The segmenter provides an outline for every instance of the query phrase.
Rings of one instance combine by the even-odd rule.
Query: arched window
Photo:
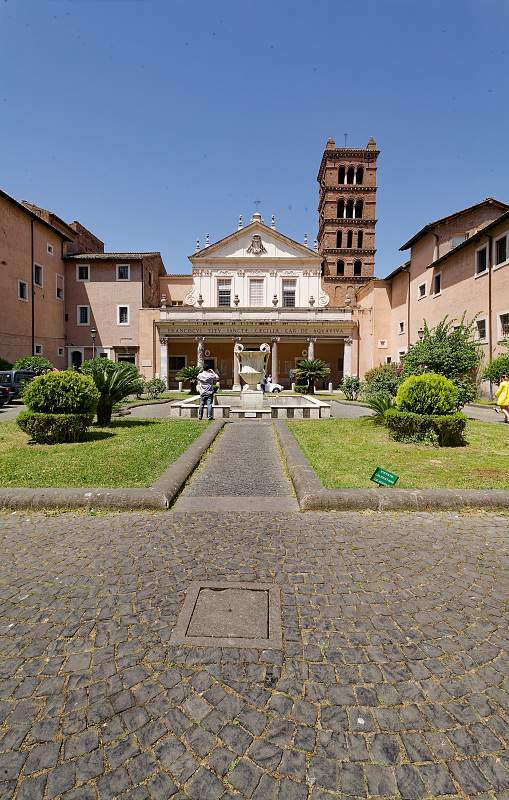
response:
[[[363,247],[363,231],[361,230],[360,229],[357,233],[357,248],[359,248],[359,249]]]
[[[363,184],[363,180],[364,172],[363,167],[358,167],[356,171],[356,184],[361,185]]]
[[[336,234],[336,248],[342,248],[342,231],[340,230],[338,230]]]
[[[344,261],[342,260],[338,260],[337,263],[337,275],[344,275]]]
[[[357,200],[355,204],[355,218],[362,218],[363,214],[363,201],[361,200]]]
[[[344,216],[345,203],[344,199],[340,199],[337,203],[337,218],[343,218]]]
[[[348,168],[347,173],[347,182],[348,184],[352,184],[354,183],[354,179],[355,171],[353,166],[352,166]]]
[[[344,184],[345,182],[345,168],[344,166],[340,166],[338,170],[338,183],[340,184]]]
[[[352,248],[353,244],[353,231],[349,230],[347,233],[347,248]]]
[[[354,276],[361,276],[362,274],[362,263],[359,259],[354,262]]]
[[[354,203],[353,199],[349,199],[346,203],[346,218],[353,218],[354,214]]]

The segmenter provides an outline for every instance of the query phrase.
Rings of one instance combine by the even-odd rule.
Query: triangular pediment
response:
[[[259,221],[254,221],[245,227],[199,251],[189,257],[192,263],[229,259],[255,259],[259,261],[277,259],[303,259],[320,262],[320,256],[314,251],[305,245],[301,244]]]

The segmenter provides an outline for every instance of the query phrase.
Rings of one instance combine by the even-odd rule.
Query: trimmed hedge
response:
[[[17,424],[23,431],[31,436],[37,443],[48,444],[75,442],[83,440],[89,427],[93,421],[94,415],[90,413],[66,414],[34,412],[27,410],[20,413],[17,418]]]
[[[398,388],[396,396],[396,405],[399,410],[426,415],[449,415],[457,409],[458,393],[452,381],[442,375],[434,373],[426,373],[419,375],[414,375],[405,379]]]
[[[50,372],[33,379],[28,386],[23,395],[24,402],[31,411],[49,414],[80,414],[94,412],[99,398],[99,393],[92,378],[81,374],[73,370],[58,372]]]
[[[390,408],[385,413],[384,419],[392,437],[399,441],[422,441],[435,442],[442,447],[453,447],[466,445],[464,434],[467,421],[467,417],[460,412],[444,415],[421,414]]]

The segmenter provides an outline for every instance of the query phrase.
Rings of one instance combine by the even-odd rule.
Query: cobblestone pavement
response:
[[[0,515],[0,800],[176,799],[327,800],[334,798],[509,798],[508,520],[497,515],[308,513],[272,515],[135,513],[100,515]],[[190,580],[271,581],[281,586],[284,642],[282,651],[170,645],[169,638]]]

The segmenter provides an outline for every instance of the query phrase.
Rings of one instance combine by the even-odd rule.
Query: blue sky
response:
[[[12,195],[48,207],[67,220],[78,219],[102,238],[110,250],[161,250],[168,272],[187,272],[196,238],[216,240],[236,229],[239,213],[249,220],[257,199],[266,222],[275,213],[278,229],[301,242],[306,231],[312,242],[316,234],[317,171],[327,137],[361,147],[374,135],[380,148],[376,272],[383,277],[404,258],[397,248],[426,222],[492,195],[509,202],[508,132],[509,128],[509,1],[501,0],[365,0],[361,3],[338,0],[259,0],[255,2],[223,0],[0,0],[0,187]]]

